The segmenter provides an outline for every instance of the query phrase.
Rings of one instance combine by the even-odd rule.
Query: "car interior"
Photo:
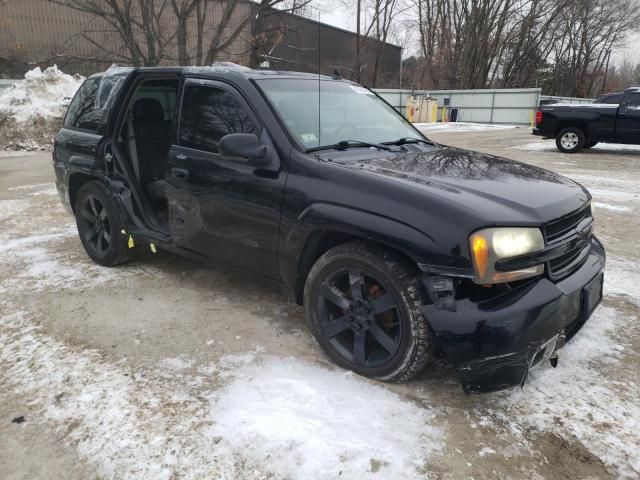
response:
[[[177,99],[179,84],[177,79],[144,80],[138,87],[128,105],[120,133],[120,144],[127,157],[142,190],[146,195],[158,220],[166,219],[167,209],[165,170],[165,163],[171,146],[174,142],[177,120]]]

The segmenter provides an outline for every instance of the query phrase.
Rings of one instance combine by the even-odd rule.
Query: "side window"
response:
[[[631,109],[636,110],[640,109],[640,92],[636,93],[634,93],[629,96],[625,101],[625,106]]]
[[[86,80],[80,88],[70,105],[65,119],[64,126],[68,128],[74,128],[97,132],[102,119],[103,110],[97,107],[97,99],[101,78],[97,77]]]
[[[180,126],[180,145],[186,147],[218,154],[218,146],[223,136],[233,133],[257,133],[258,130],[239,101],[231,94],[222,89],[206,86],[188,86],[185,90],[182,108]]]

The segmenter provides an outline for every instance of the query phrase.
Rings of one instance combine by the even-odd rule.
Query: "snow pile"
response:
[[[463,122],[456,122],[450,123],[414,123],[414,126],[423,132],[442,131],[449,133],[450,132],[461,133],[465,132],[486,131],[490,131],[519,128],[517,126],[507,125],[483,124]]]
[[[17,82],[0,96],[0,150],[29,150],[45,148],[51,144],[51,140],[59,126],[70,100],[85,79],[78,75],[72,76],[64,73],[54,66],[43,71],[38,67],[26,73],[24,80]]]

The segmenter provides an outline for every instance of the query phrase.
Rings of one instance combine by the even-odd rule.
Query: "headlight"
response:
[[[510,282],[543,274],[544,270],[544,265],[535,266],[520,270],[507,272],[496,271],[495,266],[498,260],[516,257],[543,250],[545,246],[541,230],[537,228],[490,228],[475,232],[470,238],[470,249],[473,261],[475,273],[474,281],[479,284],[493,284]]]

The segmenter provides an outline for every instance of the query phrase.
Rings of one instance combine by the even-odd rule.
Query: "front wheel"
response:
[[[563,153],[567,153],[571,154],[579,152],[583,148],[585,147],[586,141],[586,135],[582,129],[575,127],[571,127],[561,130],[556,137],[556,144],[558,149]]]
[[[78,232],[85,251],[93,261],[100,265],[110,267],[125,263],[133,257],[135,249],[129,248],[126,235],[121,232],[125,227],[121,212],[114,200],[102,184],[95,180],[84,185],[78,193],[75,205],[75,213]]]
[[[420,310],[423,303],[419,276],[409,262],[393,252],[366,242],[354,242],[336,247],[321,257],[313,267],[307,279],[304,300],[307,317],[312,333],[328,357],[336,364],[366,377],[392,382],[407,380],[421,371],[430,361],[434,348],[433,336]]]

